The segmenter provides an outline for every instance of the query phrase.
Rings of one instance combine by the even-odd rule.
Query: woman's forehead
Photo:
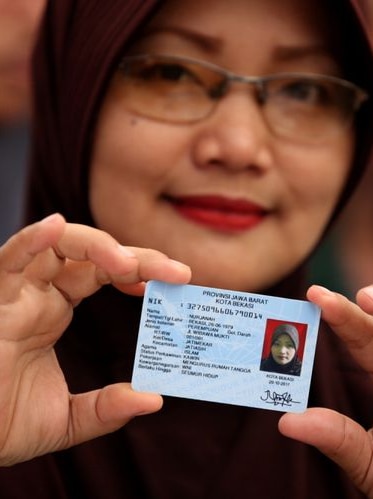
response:
[[[284,332],[284,333],[279,334],[274,336],[274,341],[281,342],[290,342],[293,346],[293,341],[289,334]]]
[[[166,0],[160,3],[156,13],[150,21],[151,25],[158,25],[162,23],[171,23],[176,22],[182,25],[187,25],[192,22],[202,28],[209,19],[216,25],[224,25],[230,23],[232,18],[239,22],[246,23],[244,34],[249,33],[255,26],[251,23],[246,24],[249,19],[260,16],[266,24],[276,26],[285,26],[291,17],[306,32],[313,24],[317,30],[326,30],[326,33],[331,33],[334,25],[338,24],[335,18],[332,26],[329,22],[333,20],[333,12],[328,6],[329,2],[305,0],[269,0],[205,0],[201,2],[197,0]],[[224,11],[226,15],[221,18],[220,13]]]
[[[336,20],[332,21],[332,14],[327,2],[312,2],[308,0],[259,0],[205,0],[201,2],[197,0],[167,0],[159,5],[160,7],[144,29],[145,34],[151,33],[155,38],[164,35],[174,44],[182,41],[204,45],[206,51],[223,51],[228,44],[235,46],[235,50],[250,54],[254,41],[256,50],[260,42],[261,52],[275,46],[281,48],[306,47],[309,52],[327,53],[334,52],[334,47],[340,47],[343,40],[343,29]]]

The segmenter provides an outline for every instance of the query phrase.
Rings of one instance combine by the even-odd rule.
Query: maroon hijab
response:
[[[164,408],[158,414],[135,419],[120,431],[65,451],[43,457],[0,471],[0,498],[23,499],[31,495],[34,499],[78,498],[83,499],[169,499],[284,498],[353,499],[361,497],[342,471],[314,449],[282,437],[277,430],[278,413],[176,398],[165,398]],[[35,57],[36,92],[32,167],[29,185],[27,221],[32,221],[55,211],[63,213],[69,221],[93,224],[88,204],[88,169],[97,113],[109,79],[127,43],[156,6],[156,0],[50,0]],[[130,380],[142,299],[128,297],[107,286],[77,307],[72,324],[57,345],[56,350],[72,393],[92,389],[117,381]],[[369,379],[354,363],[344,348],[331,332],[321,331],[310,397],[310,405],[333,408],[350,416],[366,426],[370,425],[373,390]],[[373,95],[372,56],[362,32],[354,28],[356,18],[349,2],[340,0],[334,10],[339,19],[345,18],[350,28],[346,51],[353,55],[353,69],[347,68]],[[358,147],[350,178],[339,203],[341,207],[363,170],[371,147],[371,108],[358,117]],[[297,272],[275,288],[278,295],[295,296],[300,291]]]
[[[32,165],[27,220],[38,219],[51,212],[59,211],[72,221],[92,224],[88,206],[88,169],[92,140],[98,109],[109,79],[127,42],[153,9],[158,0],[59,0],[49,2],[35,57],[34,69],[35,81],[35,109]]]
[[[147,18],[161,2],[157,0],[56,0],[48,4],[43,28],[35,56],[34,73],[36,84],[35,89],[33,150],[31,176],[28,192],[27,221],[33,221],[55,211],[61,212],[71,221],[93,224],[88,205],[88,171],[91,149],[97,114],[108,82],[126,46]],[[341,52],[343,60],[350,61],[346,68],[346,76],[364,87],[373,94],[373,71],[372,56],[360,27],[355,28],[356,21],[348,1],[342,0],[336,13],[332,0],[327,0],[333,10],[333,21],[348,26],[350,34]],[[352,170],[351,177],[341,198],[342,205],[364,169],[372,142],[367,124],[372,122],[372,104],[367,105],[358,120],[359,144],[355,166]],[[365,24],[364,28],[369,28],[365,0],[354,0],[358,7],[358,14]]]

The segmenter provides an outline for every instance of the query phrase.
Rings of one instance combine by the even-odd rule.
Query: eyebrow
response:
[[[162,33],[169,33],[174,34],[191,42],[195,45],[207,52],[213,53],[218,51],[222,49],[223,45],[223,41],[219,37],[215,37],[211,35],[203,34],[199,32],[183,27],[175,26],[169,25],[171,26],[151,27],[143,32],[143,37],[151,36],[155,34]]]
[[[144,29],[141,38],[145,38],[154,35],[168,33],[173,34],[193,44],[207,53],[215,54],[223,50],[224,42],[220,37],[207,34],[184,27],[171,25],[164,26],[151,26]],[[326,44],[312,43],[301,45],[278,45],[274,47],[271,57],[273,61],[284,62],[291,62],[306,58],[315,58],[327,60],[328,62],[335,61],[330,49]]]
[[[320,44],[309,44],[311,45],[291,46],[279,46],[274,49],[273,58],[282,62],[296,61],[305,57],[320,57],[324,58],[333,59],[330,49],[326,45]]]

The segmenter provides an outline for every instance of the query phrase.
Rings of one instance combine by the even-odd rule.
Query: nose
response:
[[[264,173],[271,165],[273,161],[271,149],[271,135],[263,118],[260,108],[253,95],[246,87],[231,91],[217,103],[216,107],[210,116],[198,125],[194,147],[194,161],[200,167],[224,167],[234,171],[241,171],[247,168],[259,174]]]

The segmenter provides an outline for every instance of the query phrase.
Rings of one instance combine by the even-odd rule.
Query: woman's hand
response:
[[[190,269],[156,251],[122,247],[108,234],[89,227],[66,223],[61,215],[53,215],[20,231],[0,248],[0,465],[5,466],[52,451],[66,448],[81,442],[118,429],[136,415],[153,412],[161,408],[162,399],[159,395],[135,393],[126,383],[112,385],[92,392],[76,395],[70,394],[53,349],[54,345],[71,321],[75,305],[109,282],[126,293],[143,295],[145,280],[154,279],[183,284],[190,280]]]
[[[286,414],[280,419],[279,428],[284,435],[315,446],[327,456],[341,466],[354,482],[369,498],[373,499],[373,429],[367,431],[354,421],[336,412],[326,409],[312,408],[301,414]],[[346,344],[357,361],[369,374],[373,374],[373,286],[361,289],[357,295],[357,305],[351,302],[340,294],[333,293],[319,286],[312,286],[308,291],[308,299],[321,307],[323,318]]]

